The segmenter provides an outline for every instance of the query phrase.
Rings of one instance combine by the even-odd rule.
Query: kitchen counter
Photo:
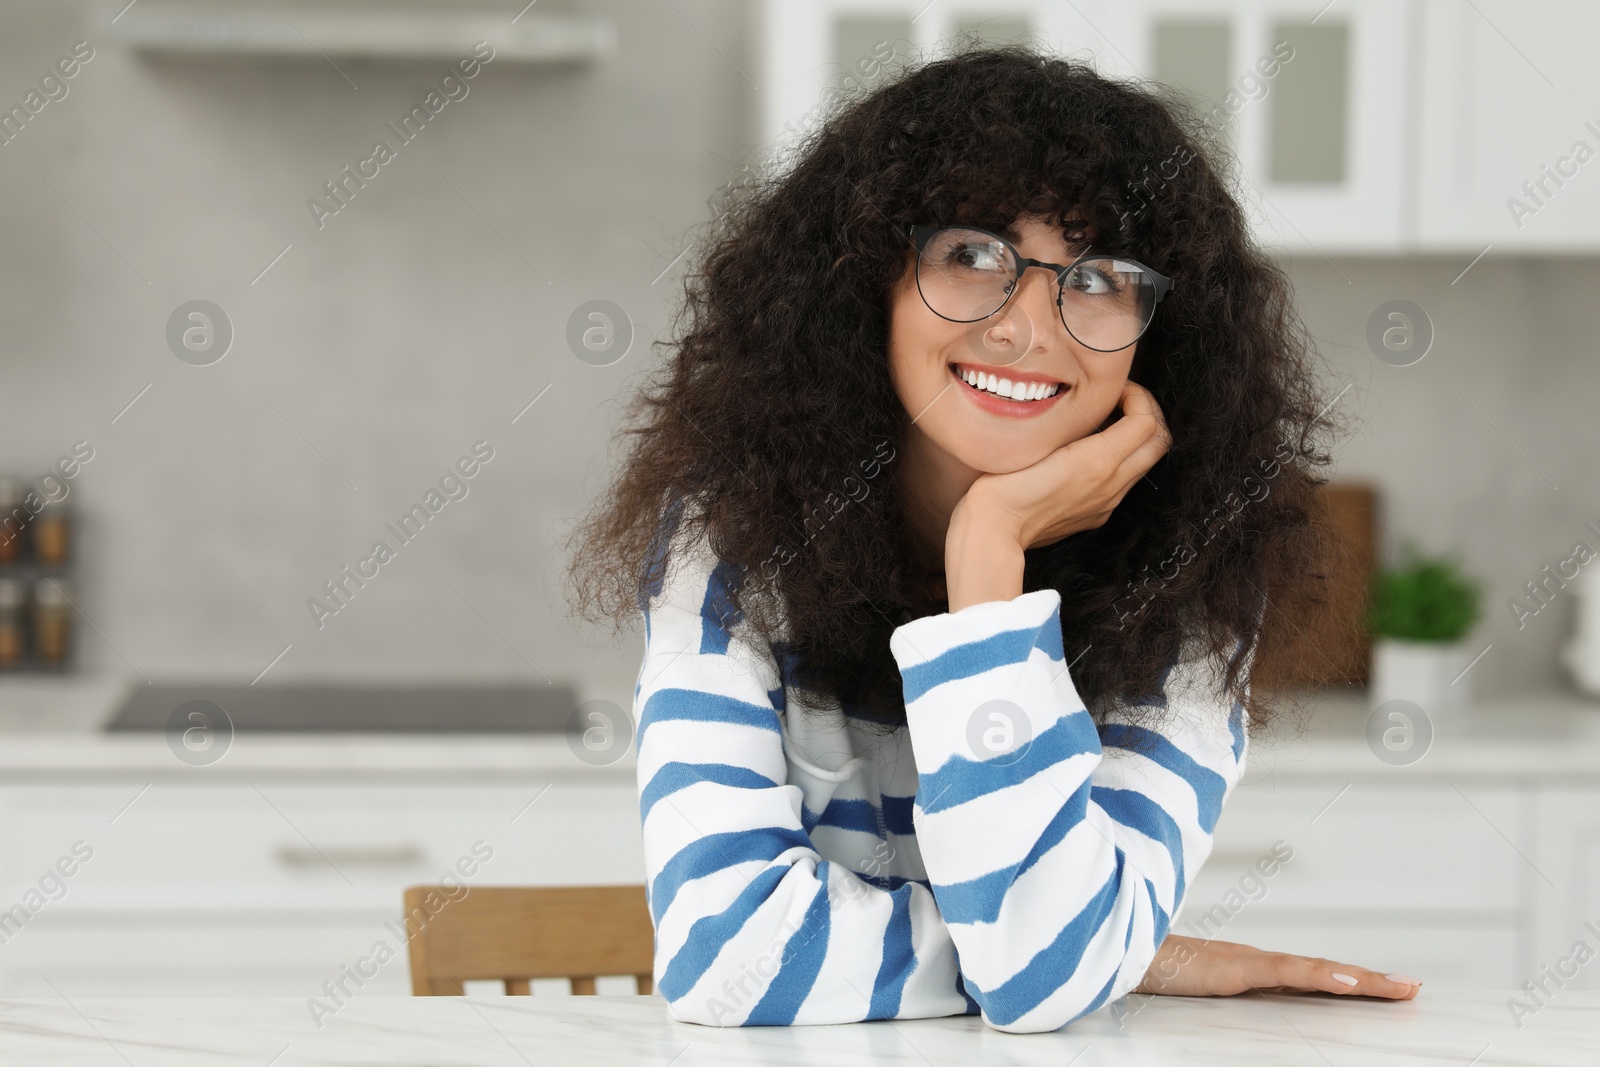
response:
[[[235,734],[225,753],[213,763],[195,766],[176,759],[163,731],[104,733],[130,685],[127,678],[85,676],[63,677],[16,676],[0,680],[0,772],[10,780],[135,774],[144,777],[175,777],[193,781],[234,779],[246,775],[315,775],[333,771],[364,777],[396,778],[424,772],[434,779],[456,777],[486,780],[567,773],[589,781],[633,781],[634,763],[631,751],[609,766],[593,766],[576,758],[562,733],[399,733],[267,732]]]
[[[831,1066],[994,1063],[1077,1067],[1254,1063],[1324,1067],[1436,1064],[1477,1067],[1591,1065],[1600,992],[1563,992],[1519,1029],[1508,1015],[1505,992],[1423,994],[1411,1002],[1249,994],[1230,998],[1128,997],[1122,1014],[1105,1008],[1052,1034],[1006,1034],[987,1028],[975,1016],[834,1026],[714,1028],[671,1022],[659,997],[356,997],[318,1027],[301,998],[90,999],[0,1002],[0,1060],[68,1067],[120,1062],[291,1067],[302,1064],[353,1065],[381,1062],[525,1067],[529,1063],[667,1065],[827,1064]]]
[[[343,733],[303,734],[272,732],[236,735],[224,757],[198,768],[177,761],[161,732],[108,734],[101,729],[112,716],[128,685],[126,678],[81,676],[59,678],[18,676],[0,679],[0,772],[9,775],[92,775],[130,771],[144,775],[294,774],[333,770],[387,777],[417,771],[490,777],[568,772],[598,781],[633,777],[635,760],[631,749],[610,766],[596,767],[578,760],[561,734]],[[1368,713],[1363,693],[1349,691],[1308,695],[1284,713],[1271,733],[1253,737],[1246,785],[1281,778],[1349,781],[1352,776],[1379,777],[1390,783],[1441,781],[1468,774],[1484,781],[1586,784],[1600,782],[1600,700],[1560,691],[1486,700],[1458,716],[1436,716],[1428,751],[1410,763],[1395,766],[1379,759],[1365,737]]]
[[[100,773],[183,774],[286,773],[333,770],[390,775],[415,769],[464,774],[570,773],[610,778],[635,774],[632,749],[612,765],[596,768],[575,757],[562,734],[512,734],[268,733],[238,734],[222,759],[198,769],[176,760],[161,733],[103,733],[129,683],[124,677],[10,678],[0,679],[0,773]],[[1339,779],[1377,774],[1392,782],[1448,779],[1463,773],[1503,781],[1600,782],[1600,701],[1568,692],[1489,699],[1454,717],[1435,716],[1433,741],[1422,757],[1398,767],[1378,759],[1366,740],[1366,698],[1356,690],[1304,695],[1298,707],[1287,708],[1271,733],[1253,738],[1245,784],[1281,777]]]

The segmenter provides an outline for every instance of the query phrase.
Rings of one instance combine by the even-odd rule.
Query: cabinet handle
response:
[[[422,864],[423,850],[415,845],[393,846],[349,846],[318,849],[307,846],[279,846],[274,854],[280,865],[292,868],[359,866],[409,866]]]

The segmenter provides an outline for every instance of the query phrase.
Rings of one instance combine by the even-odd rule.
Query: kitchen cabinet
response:
[[[395,954],[361,988],[361,994],[402,995],[409,990],[403,942],[395,935],[405,886],[439,882],[476,848],[493,852],[460,880],[467,885],[631,884],[644,878],[632,758],[601,768],[579,762],[561,738],[239,736],[225,758],[206,768],[180,764],[160,737],[111,737],[86,728],[80,732],[0,734],[0,996],[55,998],[52,982],[67,996],[314,995],[383,939]],[[1514,989],[1567,958],[1580,938],[1599,952],[1600,867],[1600,706],[1568,695],[1485,702],[1470,715],[1440,723],[1433,748],[1410,766],[1379,761],[1364,738],[1365,704],[1355,696],[1319,697],[1306,734],[1252,737],[1248,769],[1226,802],[1207,864],[1192,877],[1172,931],[1398,970],[1439,988]],[[1568,987],[1600,988],[1599,958],[1568,980]],[[1269,876],[1256,864],[1275,855]]]
[[[1411,54],[1423,73],[1422,122],[1416,127],[1421,146],[1416,244],[1423,249],[1477,253],[1491,245],[1496,252],[1531,251],[1593,252],[1600,243],[1600,66],[1593,61],[1593,42],[1600,37],[1600,6],[1590,3],[1530,4],[1499,0],[1429,0],[1424,4],[1426,33]]]
[[[972,0],[959,6],[915,0],[767,0],[763,132],[770,143],[787,144],[824,117],[830,90],[880,85],[907,55],[938,55],[958,31],[974,31],[986,43],[1029,38],[1049,51],[1092,60],[1105,75],[1157,82],[1184,94],[1209,120],[1257,240],[1269,248],[1300,255],[1600,249],[1600,177],[1600,108],[1600,71],[1585,50],[1600,32],[1600,6],[1539,4],[1539,18],[1511,0],[1340,0],[1121,0],[1062,4],[1038,0]]]
[[[1528,903],[1532,871],[1517,853],[1530,850],[1525,831],[1536,799],[1523,787],[1441,782],[1399,785],[1368,777],[1341,784],[1285,784],[1268,779],[1235,787],[1217,827],[1213,854],[1194,882],[1172,926],[1173,933],[1222,939],[1409,974],[1441,988],[1508,988],[1520,983],[1532,919]],[[1255,865],[1265,856],[1272,874]]]
[[[1527,979],[1540,979],[1546,966],[1560,979],[1545,986],[1553,993],[1562,989],[1600,990],[1600,788],[1557,788],[1540,791],[1535,854],[1542,875],[1535,883],[1534,931],[1532,959],[1516,985]]]
[[[404,943],[399,936],[402,890],[411,884],[534,885],[639,883],[644,876],[632,774],[527,774],[524,781],[485,785],[457,780],[349,781],[350,775],[208,781],[117,775],[108,781],[9,785],[0,792],[0,900],[25,908],[0,921],[0,997],[54,997],[47,978],[70,995],[268,995],[309,997],[384,939],[395,955],[362,990],[399,996],[410,992]]]

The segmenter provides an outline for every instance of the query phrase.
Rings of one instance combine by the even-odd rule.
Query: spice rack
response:
[[[73,609],[71,602],[71,573],[76,527],[73,509],[63,500],[53,500],[39,488],[22,479],[0,476],[0,673],[28,671],[57,673],[71,669],[74,654]]]

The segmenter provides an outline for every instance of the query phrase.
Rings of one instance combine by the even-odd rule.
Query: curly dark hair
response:
[[[901,685],[888,637],[918,606],[894,455],[910,420],[889,380],[887,296],[906,268],[908,224],[1004,226],[1025,213],[1046,216],[1075,241],[1092,225],[1098,249],[1139,259],[1176,280],[1138,346],[1130,374],[1161,404],[1173,437],[1169,452],[1127,494],[1104,525],[1025,553],[1024,590],[1058,589],[1064,645],[1079,693],[1098,717],[1113,705],[1153,705],[1184,643],[1194,638],[1227,663],[1225,684],[1257,724],[1267,722],[1274,703],[1249,685],[1265,614],[1303,619],[1323,605],[1331,541],[1316,502],[1330,424],[1311,369],[1309,339],[1292,307],[1288,278],[1250,239],[1245,217],[1222,175],[1226,163],[1195,110],[1171,92],[1106,78],[1087,65],[1016,46],[974,49],[910,67],[889,83],[846,99],[800,145],[793,164],[732,191],[699,247],[664,363],[634,401],[619,477],[572,537],[573,603],[590,620],[635,621],[659,576],[651,545],[673,501],[696,501],[682,516],[739,575],[727,604],[779,650],[786,682],[838,702],[848,715],[896,727],[906,721]]]

